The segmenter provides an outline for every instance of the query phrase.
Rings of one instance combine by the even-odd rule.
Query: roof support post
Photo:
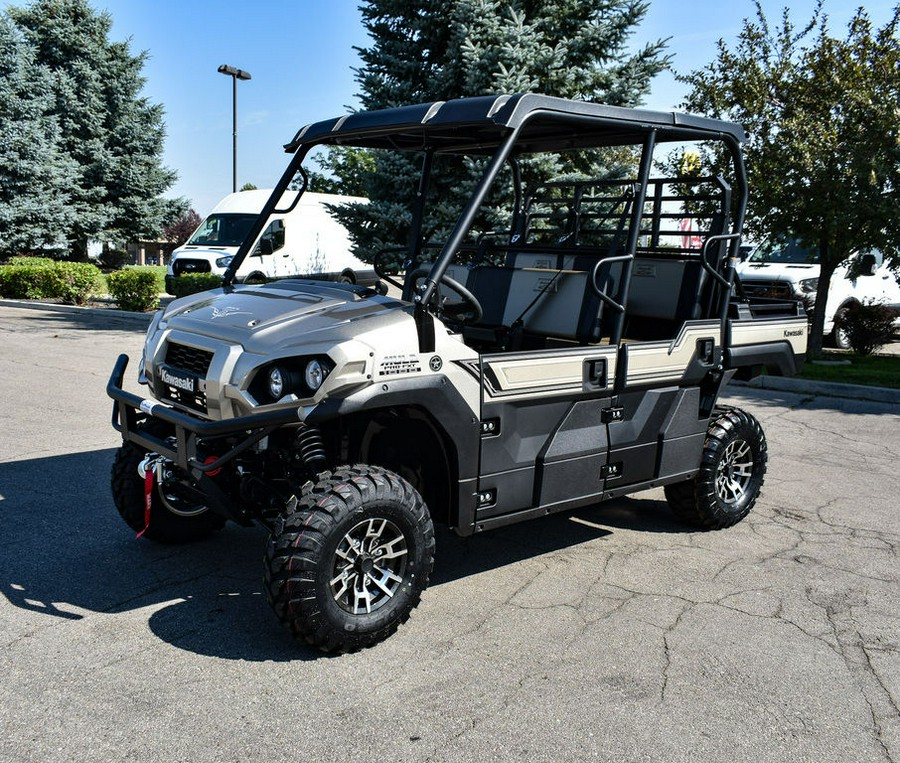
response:
[[[625,256],[632,258],[623,264],[623,270],[619,287],[618,302],[627,308],[627,300],[630,284],[633,262],[636,252],[650,172],[652,167],[652,158],[656,143],[656,129],[651,129],[646,135],[642,150],[637,187],[631,214],[630,225],[625,250]],[[611,332],[610,344],[616,345],[620,343],[624,328],[625,311],[616,313]]]

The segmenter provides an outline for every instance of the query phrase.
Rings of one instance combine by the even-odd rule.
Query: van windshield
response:
[[[187,243],[187,245],[209,245],[225,247],[236,247],[242,244],[252,224],[257,218],[257,214],[215,213],[207,217]]]
[[[749,262],[762,263],[809,264],[819,264],[819,254],[817,250],[803,247],[796,241],[769,241],[759,246],[749,258]]]

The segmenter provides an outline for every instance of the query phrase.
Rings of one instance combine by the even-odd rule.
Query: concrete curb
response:
[[[145,327],[149,326],[154,313],[138,313],[109,308],[100,308],[88,306],[81,306],[47,303],[31,300],[0,299],[0,306],[5,307],[40,310],[99,318],[104,317],[120,321],[124,321]]]
[[[896,389],[827,382],[820,382],[798,378],[784,377],[761,376],[749,382],[732,381],[728,387],[765,389],[817,396],[843,398],[865,401],[900,405],[900,389]]]
[[[804,379],[784,377],[761,376],[749,382],[732,381],[729,387],[765,389],[817,396],[842,398],[900,405],[900,389],[895,389],[857,385],[813,381]],[[24,300],[0,299],[0,306],[60,312],[97,318],[103,317],[144,327],[148,327],[154,313],[137,313],[108,308],[84,307]]]

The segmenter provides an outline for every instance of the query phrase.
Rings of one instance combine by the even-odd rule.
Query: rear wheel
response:
[[[361,464],[321,474],[316,485],[304,493],[277,523],[269,538],[265,562],[265,582],[268,599],[280,620],[291,630],[295,637],[328,652],[346,652],[368,647],[390,636],[409,616],[426,586],[433,565],[434,537],[432,521],[419,494],[406,480],[385,469]]]
[[[764,433],[759,422],[751,415],[737,408],[721,411],[708,428],[699,471],[692,480],[665,486],[666,498],[675,515],[685,522],[709,529],[719,529],[734,525],[747,515],[757,500],[764,481],[767,459],[767,447]]]

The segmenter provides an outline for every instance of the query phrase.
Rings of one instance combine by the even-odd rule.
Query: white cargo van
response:
[[[308,192],[303,194],[296,206],[287,214],[273,214],[254,247],[237,272],[237,280],[243,282],[296,276],[332,280],[369,285],[377,280],[373,268],[350,254],[351,245],[347,231],[330,213],[327,206],[366,201],[361,198]],[[220,201],[184,245],[174,251],[166,274],[166,290],[173,294],[172,281],[182,274],[191,273],[223,274],[270,195],[272,190],[259,189],[232,193]],[[279,209],[289,209],[296,198],[296,192],[287,191],[283,196]]]
[[[812,302],[815,298],[820,270],[817,250],[805,248],[795,241],[769,241],[757,247],[747,260],[738,265],[737,272],[745,292],[750,296],[765,296],[802,299]],[[846,335],[835,327],[835,319],[852,303],[877,302],[897,310],[900,316],[900,287],[897,274],[888,267],[881,252],[876,249],[858,253],[836,269],[830,283],[825,313],[824,335],[835,346],[846,349],[850,346]],[[900,317],[894,325],[900,330]]]

